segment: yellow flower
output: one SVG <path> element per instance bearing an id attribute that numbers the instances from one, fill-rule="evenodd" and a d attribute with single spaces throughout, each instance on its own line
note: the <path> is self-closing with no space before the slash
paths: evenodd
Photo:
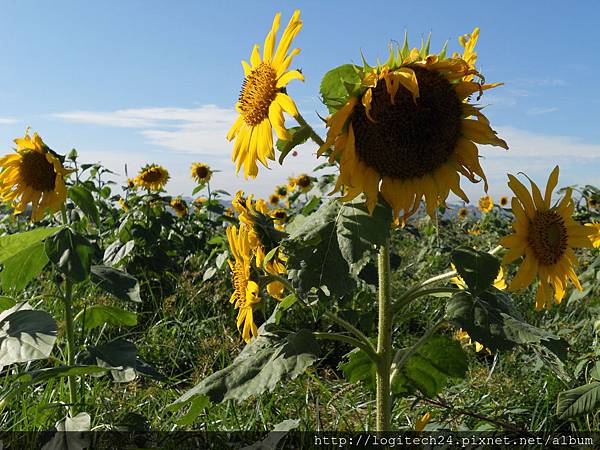
<path id="1" fill-rule="evenodd" d="M 145 189 L 159 191 L 163 189 L 170 177 L 168 171 L 162 166 L 155 164 L 148 164 L 141 169 L 135 180 L 137 185 Z"/>
<path id="2" fill-rule="evenodd" d="M 543 198 L 537 185 L 531 180 L 532 195 L 523 184 L 510 174 L 508 184 L 516 196 L 512 200 L 512 210 L 515 217 L 513 224 L 515 234 L 503 238 L 499 243 L 509 250 L 503 257 L 502 264 L 508 264 L 523 256 L 523 261 L 509 287 L 511 291 L 521 290 L 531 284 L 537 276 L 539 281 L 536 297 L 536 310 L 550 309 L 552 305 L 552 287 L 554 291 L 554 299 L 558 304 L 563 299 L 569 278 L 580 291 L 582 288 L 573 268 L 578 264 L 573 248 L 582 247 L 591 247 L 592 243 L 589 236 L 594 230 L 575 222 L 572 217 L 575 205 L 571 197 L 572 191 L 569 187 L 560 202 L 552 207 L 551 202 L 552 193 L 558 183 L 559 169 L 557 165 L 549 177 Z"/>
<path id="3" fill-rule="evenodd" d="M 191 176 L 198 184 L 205 183 L 209 182 L 211 178 L 213 173 L 208 165 L 201 163 L 193 163 L 191 166 Z"/>
<path id="4" fill-rule="evenodd" d="M 295 117 L 299 114 L 293 101 L 285 92 L 285 88 L 292 79 L 305 80 L 299 70 L 288 70 L 293 57 L 299 53 L 300 49 L 294 49 L 288 54 L 292 41 L 301 29 L 300 11 L 295 11 L 282 36 L 276 51 L 274 51 L 276 34 L 280 24 L 280 13 L 276 14 L 271 29 L 265 40 L 262 59 L 259 52 L 259 45 L 254 45 L 249 64 L 242 60 L 245 78 L 236 108 L 240 115 L 227 134 L 227 140 L 235 139 L 232 155 L 232 160 L 236 162 L 236 172 L 244 166 L 244 178 L 255 178 L 258 173 L 257 160 L 268 168 L 268 159 L 275 160 L 273 144 L 273 128 L 279 139 L 289 140 L 289 133 L 284 126 L 283 111 Z"/>
<path id="5" fill-rule="evenodd" d="M 230 251 L 235 260 L 227 260 L 232 273 L 232 282 L 234 290 L 230 298 L 230 301 L 238 311 L 237 324 L 238 330 L 241 330 L 243 339 L 248 343 L 254 337 L 258 336 L 258 330 L 253 318 L 253 308 L 260 303 L 260 294 L 258 284 L 250 279 L 251 271 L 251 259 L 252 255 L 246 227 L 242 226 L 239 229 L 234 226 L 229 226 L 226 230 Z"/>
<path id="6" fill-rule="evenodd" d="M 595 198 L 591 197 L 587 199 L 587 204 L 590 209 L 597 209 L 598 207 L 598 200 Z"/>
<path id="7" fill-rule="evenodd" d="M 129 210 L 129 208 L 127 204 L 123 198 L 119 197 L 118 202 L 118 203 L 125 212 L 128 212 Z"/>
<path id="8" fill-rule="evenodd" d="M 230 217 L 234 217 L 234 212 L 232 208 L 228 207 L 224 209 L 224 215 Z"/>
<path id="9" fill-rule="evenodd" d="M 462 219 L 466 218 L 468 215 L 468 210 L 467 208 L 461 207 L 457 212 L 457 216 Z"/>
<path id="10" fill-rule="evenodd" d="M 279 204 L 280 198 L 277 194 L 274 194 L 269 197 L 269 204 L 273 206 L 277 206 Z"/>
<path id="11" fill-rule="evenodd" d="M 500 290 L 505 290 L 507 287 L 504 274 L 502 267 L 500 267 L 497 276 L 494 281 L 493 284 L 494 287 Z M 466 284 L 460 275 L 459 275 L 449 280 L 461 289 L 466 289 Z M 452 270 L 456 270 L 455 265 L 451 263 Z"/>
<path id="12" fill-rule="evenodd" d="M 415 426 L 415 431 L 423 431 L 425 427 L 430 420 L 430 413 L 426 412 L 420 419 L 416 421 Z"/>
<path id="13" fill-rule="evenodd" d="M 293 177 L 288 177 L 288 181 L 287 186 L 288 191 L 291 192 L 295 191 L 296 186 L 297 184 L 297 180 Z"/>
<path id="14" fill-rule="evenodd" d="M 489 354 L 491 354 L 491 350 L 487 348 L 482 344 L 478 342 L 472 342 L 471 338 L 467 332 L 459 328 L 455 335 L 456 339 L 465 345 L 475 345 L 475 351 L 478 353 L 484 350 Z"/>
<path id="15" fill-rule="evenodd" d="M 285 210 L 283 209 L 276 209 L 271 213 L 271 217 L 273 218 L 275 222 L 285 222 L 287 219 L 287 214 Z"/>
<path id="16" fill-rule="evenodd" d="M 275 193 L 280 199 L 284 199 L 287 196 L 288 192 L 287 186 L 283 185 L 281 185 L 276 187 Z"/>
<path id="17" fill-rule="evenodd" d="M 27 130 L 25 136 L 14 140 L 17 145 L 16 152 L 0 158 L 0 166 L 3 170 L 0 174 L 0 195 L 3 202 L 11 202 L 16 214 L 22 213 L 30 202 L 32 210 L 31 218 L 34 222 L 43 218 L 46 209 L 52 213 L 57 211 L 66 202 L 67 192 L 64 177 L 72 171 L 64 168 L 59 156 L 44 143 L 37 133 L 30 137 Z"/>
<path id="18" fill-rule="evenodd" d="M 479 228 L 473 227 L 467 230 L 468 234 L 475 236 L 477 236 L 481 234 L 481 230 Z"/>
<path id="19" fill-rule="evenodd" d="M 203 207 L 203 205 L 207 202 L 207 198 L 205 197 L 196 197 L 198 198 L 194 199 L 193 205 L 197 208 L 199 209 Z"/>
<path id="20" fill-rule="evenodd" d="M 178 197 L 171 200 L 170 204 L 173 209 L 178 217 L 182 217 L 188 214 L 188 206 L 186 202 L 180 197 Z"/>
<path id="21" fill-rule="evenodd" d="M 132 190 L 137 188 L 136 182 L 135 179 L 129 178 L 127 180 L 127 189 L 128 189 Z"/>
<path id="22" fill-rule="evenodd" d="M 306 174 L 302 174 L 296 178 L 296 184 L 302 192 L 309 192 L 312 188 L 312 181 L 311 177 Z"/>
<path id="23" fill-rule="evenodd" d="M 484 196 L 480 198 L 478 205 L 479 208 L 482 212 L 487 213 L 491 212 L 493 209 L 494 204 L 493 200 L 491 196 Z"/>
<path id="24" fill-rule="evenodd" d="M 393 208 L 395 218 L 404 210 L 403 221 L 415 213 L 424 197 L 428 214 L 433 216 L 437 208 L 444 205 L 450 190 L 468 203 L 468 198 L 460 186 L 460 173 L 473 182 L 483 179 L 487 192 L 487 180 L 479 162 L 478 144 L 488 144 L 508 148 L 507 143 L 498 137 L 479 108 L 468 102 L 471 95 L 495 87 L 500 84 L 482 84 L 471 80 L 474 75 L 483 78 L 472 66 L 477 58 L 473 50 L 480 30 L 476 29 L 471 35 L 463 57 L 445 58 L 445 51 L 437 55 L 428 54 L 428 46 L 409 51 L 407 43 L 397 55 L 392 50 L 389 60 L 376 68 L 366 66 L 358 71 L 362 81 L 360 89 L 340 109 L 327 119 L 328 132 L 326 142 L 319 150 L 320 155 L 333 148 L 329 156 L 330 162 L 339 161 L 340 171 L 334 191 L 343 193 L 342 201 L 350 201 L 362 193 L 366 195 L 368 209 L 372 212 L 376 205 L 379 191 Z M 467 43 L 466 38 L 462 38 L 461 43 Z"/>
<path id="25" fill-rule="evenodd" d="M 586 226 L 592 228 L 592 233 L 590 236 L 591 241 L 594 248 L 600 248 L 600 223 L 587 223 Z"/>
<path id="26" fill-rule="evenodd" d="M 504 196 L 503 195 L 500 199 L 500 202 L 499 202 L 502 207 L 506 207 L 508 205 L 509 201 L 508 197 Z"/>

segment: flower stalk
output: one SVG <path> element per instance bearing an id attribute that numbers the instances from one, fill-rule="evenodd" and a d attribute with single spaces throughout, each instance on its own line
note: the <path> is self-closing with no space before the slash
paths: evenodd
<path id="1" fill-rule="evenodd" d="M 390 379 L 391 365 L 392 339 L 392 310 L 390 282 L 390 244 L 388 238 L 385 243 L 381 246 L 378 257 L 379 292 L 378 293 L 379 311 L 377 352 L 378 358 L 377 365 L 376 388 L 376 431 L 389 431 L 391 428 L 391 388 Z"/>

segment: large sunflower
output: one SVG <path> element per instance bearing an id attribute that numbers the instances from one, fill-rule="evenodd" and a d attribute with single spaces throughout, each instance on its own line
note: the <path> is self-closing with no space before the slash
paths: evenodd
<path id="1" fill-rule="evenodd" d="M 31 217 L 32 221 L 37 221 L 43 218 L 46 208 L 51 212 L 56 212 L 66 201 L 67 192 L 64 178 L 71 170 L 64 168 L 58 155 L 49 148 L 35 132 L 32 139 L 26 130 L 25 137 L 13 140 L 17 145 L 16 152 L 0 158 L 0 166 L 3 170 L 0 174 L 0 195 L 3 201 L 11 202 L 16 214 L 22 213 L 30 202 L 32 210 Z"/>
<path id="2" fill-rule="evenodd" d="M 515 219 L 513 226 L 515 234 L 503 238 L 500 242 L 509 251 L 503 256 L 502 264 L 508 264 L 520 257 L 524 257 L 522 264 L 509 286 L 509 290 L 514 291 L 522 289 L 531 284 L 537 275 L 540 281 L 536 295 L 536 309 L 550 309 L 552 305 L 552 287 L 554 291 L 554 298 L 559 304 L 564 296 L 569 278 L 580 291 L 581 287 L 574 269 L 578 262 L 572 248 L 583 247 L 591 247 L 592 243 L 589 236 L 593 231 L 591 227 L 587 227 L 576 222 L 572 218 L 575 205 L 571 197 L 572 190 L 569 188 L 560 202 L 552 206 L 551 201 L 552 193 L 558 182 L 559 168 L 557 165 L 550 175 L 543 198 L 537 185 L 531 180 L 532 195 L 523 184 L 509 173 L 509 186 L 516 196 L 512 200 L 512 209 Z"/>
<path id="3" fill-rule="evenodd" d="M 255 178 L 258 172 L 257 160 L 268 168 L 268 159 L 274 160 L 275 155 L 273 145 L 273 128 L 279 139 L 288 140 L 290 135 L 284 126 L 283 111 L 295 117 L 299 114 L 293 101 L 285 92 L 285 86 L 293 79 L 305 79 L 298 70 L 288 70 L 293 57 L 301 51 L 297 48 L 288 53 L 293 39 L 301 29 L 300 11 L 295 11 L 282 36 L 278 48 L 274 51 L 276 34 L 280 24 L 280 13 L 276 14 L 271 29 L 265 40 L 262 58 L 259 53 L 259 45 L 254 45 L 249 64 L 242 60 L 245 78 L 236 108 L 240 115 L 227 134 L 227 140 L 235 139 L 232 155 L 232 160 L 236 162 L 236 172 L 244 166 L 244 178 Z"/>
<path id="4" fill-rule="evenodd" d="M 251 273 L 251 260 L 252 256 L 250 243 L 248 237 L 248 230 L 244 225 L 239 228 L 233 226 L 229 226 L 226 231 L 231 253 L 235 260 L 227 260 L 232 273 L 232 280 L 234 291 L 231 296 L 230 301 L 238 311 L 237 324 L 238 330 L 241 330 L 243 339 L 248 343 L 254 337 L 258 336 L 258 331 L 253 316 L 253 310 L 260 302 L 260 290 L 258 284 L 250 279 Z"/>
<path id="5" fill-rule="evenodd" d="M 193 163 L 191 166 L 191 176 L 197 183 L 202 184 L 209 182 L 211 178 L 213 173 L 209 165 L 202 163 Z"/>
<path id="6" fill-rule="evenodd" d="M 160 191 L 164 188 L 170 177 L 168 171 L 163 167 L 153 163 L 145 166 L 141 169 L 138 175 L 135 179 L 135 182 L 141 187 L 148 190 Z"/>
<path id="7" fill-rule="evenodd" d="M 327 119 L 328 132 L 326 142 L 319 150 L 319 156 L 333 146 L 329 161 L 339 161 L 340 171 L 334 192 L 343 192 L 342 201 L 349 201 L 364 192 L 370 212 L 375 208 L 379 191 L 393 208 L 396 218 L 402 209 L 404 221 L 417 210 L 424 195 L 428 214 L 433 215 L 437 207 L 444 204 L 450 190 L 467 202 L 467 197 L 460 185 L 460 173 L 474 183 L 483 178 L 487 192 L 487 180 L 479 162 L 478 144 L 488 144 L 508 148 L 507 143 L 498 137 L 479 108 L 469 103 L 469 96 L 500 85 L 471 81 L 474 76 L 483 79 L 474 67 L 476 55 L 473 51 L 478 35 L 478 28 L 471 35 L 461 38 L 460 42 L 465 48 L 462 56 L 446 58 L 445 49 L 438 55 L 429 54 L 429 45 L 409 51 L 407 43 L 397 53 L 392 50 L 388 62 L 375 68 L 366 65 L 356 69 L 361 81 L 345 105 Z"/>

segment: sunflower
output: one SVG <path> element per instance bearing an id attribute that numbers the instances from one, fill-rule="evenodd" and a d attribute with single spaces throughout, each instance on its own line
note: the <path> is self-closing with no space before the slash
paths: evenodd
<path id="1" fill-rule="evenodd" d="M 180 197 L 178 197 L 171 200 L 170 205 L 175 212 L 178 217 L 182 217 L 188 214 L 188 206 L 186 202 Z"/>
<path id="2" fill-rule="evenodd" d="M 309 192 L 312 188 L 312 178 L 306 174 L 302 174 L 296 178 L 296 184 L 302 192 Z"/>
<path id="3" fill-rule="evenodd" d="M 136 189 L 137 187 L 135 179 L 129 178 L 127 180 L 127 189 L 132 190 Z"/>
<path id="4" fill-rule="evenodd" d="M 587 199 L 587 204 L 590 209 L 597 209 L 598 207 L 598 201 L 596 198 L 592 197 L 591 197 Z"/>
<path id="5" fill-rule="evenodd" d="M 118 202 L 118 203 L 122 209 L 126 212 L 130 211 L 129 210 L 129 207 L 126 202 L 123 198 L 119 197 Z"/>
<path id="6" fill-rule="evenodd" d="M 287 214 L 285 210 L 283 209 L 276 209 L 271 213 L 271 217 L 277 222 L 285 222 L 287 219 Z"/>
<path id="7" fill-rule="evenodd" d="M 476 341 L 473 343 L 471 338 L 467 331 L 465 331 L 461 328 L 455 333 L 455 338 L 463 344 L 467 346 L 474 345 L 476 353 L 478 353 L 484 350 L 489 354 L 491 354 L 491 350 L 487 348 L 482 344 Z"/>
<path id="8" fill-rule="evenodd" d="M 163 167 L 154 163 L 143 166 L 135 180 L 137 185 L 145 189 L 159 191 L 163 189 L 170 177 L 168 171 Z"/>
<path id="9" fill-rule="evenodd" d="M 205 197 L 197 197 L 193 202 L 193 206 L 197 208 L 197 209 L 201 209 L 206 203 L 207 202 L 207 198 Z"/>
<path id="10" fill-rule="evenodd" d="M 294 192 L 297 184 L 297 182 L 296 178 L 292 177 L 288 177 L 288 181 L 287 186 L 288 192 Z"/>
<path id="11" fill-rule="evenodd" d="M 502 207 L 506 207 L 508 205 L 509 201 L 508 197 L 506 196 L 502 196 L 500 199 L 499 203 Z"/>
<path id="12" fill-rule="evenodd" d="M 497 276 L 494 281 L 492 285 L 497 289 L 502 290 L 506 290 L 507 286 L 503 269 L 500 266 Z M 461 289 L 466 289 L 466 283 L 460 275 L 458 275 L 450 279 L 451 282 Z M 456 270 L 455 264 L 451 264 L 452 270 Z"/>
<path id="13" fill-rule="evenodd" d="M 254 281 L 250 279 L 251 271 L 251 261 L 252 255 L 246 227 L 242 226 L 239 229 L 234 226 L 229 226 L 226 230 L 230 250 L 235 260 L 227 260 L 232 274 L 232 282 L 234 290 L 230 298 L 230 301 L 238 311 L 237 322 L 237 329 L 241 330 L 243 339 L 248 343 L 254 337 L 258 336 L 258 330 L 253 317 L 253 310 L 260 302 L 260 290 L 258 284 Z"/>
<path id="14" fill-rule="evenodd" d="M 557 165 L 549 176 L 544 198 L 537 185 L 531 180 L 531 195 L 524 185 L 509 173 L 509 186 L 516 196 L 512 200 L 512 210 L 515 217 L 513 225 L 515 234 L 503 238 L 500 242 L 509 251 L 503 256 L 502 264 L 508 264 L 523 256 L 523 261 L 509 287 L 510 291 L 516 291 L 524 288 L 532 283 L 537 274 L 539 284 L 536 295 L 536 310 L 550 309 L 552 305 L 552 287 L 554 291 L 554 299 L 558 304 L 563 299 L 569 278 L 580 291 L 582 288 L 573 267 L 578 264 L 573 248 L 582 247 L 591 247 L 592 243 L 589 236 L 594 230 L 576 222 L 572 218 L 575 205 L 571 197 L 572 191 L 569 187 L 562 200 L 551 207 L 552 193 L 558 182 L 559 169 Z"/>
<path id="15" fill-rule="evenodd" d="M 0 166 L 3 170 L 0 174 L 0 196 L 3 202 L 11 202 L 16 214 L 22 213 L 30 202 L 32 210 L 31 218 L 34 222 L 43 218 L 46 208 L 52 213 L 57 211 L 66 202 L 67 192 L 64 177 L 72 171 L 63 167 L 61 158 L 44 143 L 36 132 L 31 139 L 27 130 L 24 137 L 15 139 L 17 146 L 16 152 L 0 158 Z"/>
<path id="16" fill-rule="evenodd" d="M 590 236 L 591 241 L 594 248 L 599 248 L 600 250 L 600 223 L 590 223 L 586 224 L 586 226 L 591 228 L 592 229 L 592 233 Z"/>
<path id="17" fill-rule="evenodd" d="M 279 139 L 289 140 L 289 133 L 284 126 L 283 111 L 297 118 L 298 111 L 294 102 L 285 92 L 285 88 L 292 79 L 305 80 L 299 70 L 288 70 L 293 57 L 299 53 L 300 49 L 294 49 L 288 54 L 292 41 L 301 29 L 300 11 L 296 10 L 290 20 L 281 38 L 278 48 L 274 51 L 276 34 L 280 24 L 280 13 L 276 14 L 271 29 L 266 38 L 264 45 L 262 59 L 259 53 L 259 46 L 255 45 L 251 54 L 250 63 L 242 62 L 245 78 L 236 108 L 240 114 L 226 136 L 229 141 L 235 138 L 232 160 L 236 162 L 236 172 L 244 166 L 244 178 L 255 178 L 258 173 L 257 159 L 266 167 L 268 167 L 267 159 L 275 160 L 273 144 L 273 128 Z"/>
<path id="18" fill-rule="evenodd" d="M 457 212 L 457 216 L 461 219 L 465 219 L 468 215 L 468 209 L 464 207 L 460 207 Z"/>
<path id="19" fill-rule="evenodd" d="M 280 199 L 284 199 L 287 196 L 288 192 L 287 186 L 283 185 L 281 185 L 276 187 L 275 193 Z"/>
<path id="20" fill-rule="evenodd" d="M 208 165 L 201 163 L 193 163 L 191 166 L 191 175 L 194 180 L 199 184 L 203 184 L 209 182 L 211 178 L 213 173 Z"/>
<path id="21" fill-rule="evenodd" d="M 479 201 L 478 206 L 481 211 L 485 213 L 489 213 L 493 210 L 494 204 L 493 200 L 491 196 L 484 196 L 479 199 Z"/>
<path id="22" fill-rule="evenodd" d="M 433 216 L 437 206 L 443 206 L 450 190 L 468 203 L 468 198 L 460 186 L 460 173 L 473 182 L 483 180 L 487 192 L 487 180 L 479 162 L 478 144 L 488 144 L 508 148 L 507 143 L 498 137 L 479 108 L 468 102 L 471 94 L 483 92 L 500 84 L 485 84 L 472 81 L 473 76 L 484 79 L 474 67 L 476 55 L 473 51 L 479 32 L 477 28 L 473 33 L 459 40 L 464 47 L 464 55 L 451 58 L 445 57 L 445 49 L 438 55 L 429 54 L 429 44 L 409 50 L 407 42 L 396 53 L 392 48 L 387 62 L 374 68 L 365 64 L 363 68 L 356 68 L 360 82 L 344 106 L 327 119 L 328 132 L 326 141 L 318 151 L 320 156 L 333 147 L 329 156 L 330 162 L 339 161 L 340 172 L 333 192 L 343 192 L 342 201 L 350 201 L 364 192 L 369 210 L 374 211 L 379 191 L 393 209 L 396 218 L 402 209 L 404 221 L 417 210 L 424 196 L 428 215 Z"/>
<path id="23" fill-rule="evenodd" d="M 275 207 L 275 206 L 279 205 L 280 199 L 280 197 L 276 194 L 274 194 L 269 197 L 269 203 L 270 205 Z"/>

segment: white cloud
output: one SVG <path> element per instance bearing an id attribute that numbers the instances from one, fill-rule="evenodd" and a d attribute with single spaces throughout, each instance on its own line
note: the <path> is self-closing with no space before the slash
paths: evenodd
<path id="1" fill-rule="evenodd" d="M 0 117 L 0 125 L 7 125 L 14 124 L 19 122 L 19 119 L 15 118 L 7 117 Z"/>
<path id="2" fill-rule="evenodd" d="M 527 114 L 530 115 L 541 115 L 550 113 L 558 111 L 558 107 L 533 107 L 528 109 Z"/>

